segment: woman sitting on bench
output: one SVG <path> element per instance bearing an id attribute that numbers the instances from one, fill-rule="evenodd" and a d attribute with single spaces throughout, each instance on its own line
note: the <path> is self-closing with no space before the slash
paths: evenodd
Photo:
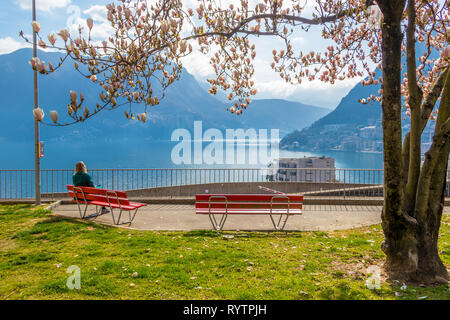
<path id="1" fill-rule="evenodd" d="M 91 176 L 87 173 L 87 169 L 86 166 L 83 161 L 76 162 L 75 173 L 73 176 L 73 185 L 77 187 L 91 187 L 95 188 L 95 186 L 93 183 Z M 101 214 L 106 214 L 110 212 L 108 208 L 102 207 L 101 210 Z"/>

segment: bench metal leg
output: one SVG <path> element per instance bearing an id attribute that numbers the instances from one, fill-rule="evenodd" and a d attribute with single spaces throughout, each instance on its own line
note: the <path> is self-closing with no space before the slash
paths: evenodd
<path id="1" fill-rule="evenodd" d="M 121 208 L 119 214 L 117 221 L 115 219 L 114 213 L 114 209 L 110 206 L 111 213 L 113 221 L 114 224 L 116 225 L 131 224 L 134 220 L 137 212 L 139 208 L 137 208 L 135 209 L 133 214 L 130 212 L 134 210 L 128 210 L 129 218 L 129 220 L 127 221 L 120 222 L 122 221 L 120 221 L 123 211 Z"/>
<path id="2" fill-rule="evenodd" d="M 271 220 L 275 230 L 279 231 L 283 231 L 287 222 L 288 218 L 289 218 L 289 214 L 286 214 L 286 217 L 283 223 L 281 225 L 282 217 L 283 219 L 283 214 L 281 214 L 278 220 L 278 222 L 275 222 L 275 221 L 272 214 L 269 214 Z"/>
<path id="3" fill-rule="evenodd" d="M 80 204 L 78 200 L 77 198 L 77 204 L 81 220 L 85 218 L 88 206 L 88 204 L 87 203 L 83 204 L 85 205 L 84 211 L 82 213 L 82 209 Z"/>
<path id="4" fill-rule="evenodd" d="M 100 207 L 96 205 L 95 213 L 88 216 L 84 216 L 84 219 L 97 218 L 97 217 L 103 215 L 108 213 L 102 213 L 101 207 L 102 208 L 104 207 L 102 206 Z"/>
<path id="5" fill-rule="evenodd" d="M 213 227 L 216 231 L 220 231 L 222 230 L 228 215 L 228 198 L 225 196 L 210 196 L 208 200 L 208 209 L 209 217 Z M 215 216 L 216 215 L 211 212 L 211 200 L 214 199 L 224 199 L 225 201 L 225 212 L 222 216 L 219 223 L 217 223 Z"/>
<path id="6" fill-rule="evenodd" d="M 217 221 L 215 217 L 215 214 L 209 213 L 209 217 L 213 227 L 215 230 L 220 231 L 222 230 L 228 215 L 229 214 L 222 214 L 222 216 L 219 223 Z"/>

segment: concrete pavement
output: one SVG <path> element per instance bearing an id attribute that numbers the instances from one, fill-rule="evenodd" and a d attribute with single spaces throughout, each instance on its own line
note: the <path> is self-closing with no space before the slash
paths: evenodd
<path id="1" fill-rule="evenodd" d="M 305 205 L 303 215 L 291 216 L 288 221 L 285 228 L 286 231 L 323 231 L 340 230 L 377 224 L 381 222 L 381 206 L 365 206 L 319 205 Z M 202 230 L 212 230 L 211 224 L 208 215 L 196 215 L 194 205 L 172 204 L 150 204 L 138 211 L 136 218 L 129 228 L 140 230 L 177 230 L 181 231 Z M 269 215 L 229 215 L 223 230 L 274 230 Z M 68 217 L 79 218 L 77 205 L 60 205 L 52 209 L 54 214 Z M 112 225 L 111 213 L 96 218 L 92 221 L 108 225 Z M 89 207 L 88 214 L 93 213 L 95 207 Z M 123 218 L 127 219 L 126 211 Z M 119 213 L 115 211 L 116 217 Z M 122 225 L 127 228 L 127 225 Z"/>

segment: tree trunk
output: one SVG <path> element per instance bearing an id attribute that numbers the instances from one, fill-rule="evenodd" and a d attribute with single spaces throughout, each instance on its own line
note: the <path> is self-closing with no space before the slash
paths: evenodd
<path id="1" fill-rule="evenodd" d="M 447 175 L 447 170 L 450 148 L 450 74 L 447 72 L 445 84 L 442 97 L 432 145 L 426 156 L 421 172 L 418 189 L 414 215 L 419 227 L 417 231 L 419 261 L 416 273 L 411 275 L 412 279 L 416 281 L 428 284 L 441 283 L 447 283 L 450 278 L 446 268 L 439 257 L 438 246 L 438 238 L 443 209 Z"/>
<path id="2" fill-rule="evenodd" d="M 420 169 L 420 136 L 423 129 L 420 114 L 419 94 L 416 87 L 411 88 L 416 90 L 410 102 L 414 103 L 414 116 L 411 120 L 413 132 L 408 134 L 402 147 L 401 120 L 401 51 L 402 33 L 400 23 L 405 1 L 386 1 L 378 1 L 383 14 L 382 35 L 383 96 L 382 105 L 384 168 L 384 204 L 382 214 L 382 225 L 385 237 L 382 248 L 386 256 L 385 269 L 391 280 L 399 280 L 409 283 L 420 283 L 427 284 L 446 283 L 449 279 L 447 271 L 439 257 L 437 243 L 443 206 L 448 156 L 450 145 L 449 133 L 439 131 L 422 169 Z M 441 127 L 448 116 L 444 111 L 439 123 Z M 444 90 L 442 105 L 449 99 Z M 409 39 L 413 45 L 414 38 L 412 31 Z M 410 4 L 414 6 L 414 1 L 410 0 Z M 408 65 L 414 67 L 415 62 Z M 446 82 L 446 88 L 450 82 Z"/>
<path id="3" fill-rule="evenodd" d="M 382 226 L 386 237 L 381 247 L 387 256 L 385 267 L 395 277 L 397 273 L 416 270 L 417 266 L 417 242 L 414 235 L 412 224 L 407 217 L 403 214 L 401 206 L 403 197 L 402 171 L 402 145 L 401 122 L 401 49 L 402 35 L 400 22 L 405 1 L 385 1 L 379 2 L 383 14 L 382 35 L 382 48 L 383 88 L 382 111 L 383 139 L 384 167 L 384 204 L 382 214 Z"/>
<path id="4" fill-rule="evenodd" d="M 401 94 L 400 90 L 401 72 L 400 66 L 402 33 L 400 23 L 404 2 L 400 1 L 379 1 L 384 17 L 382 30 L 383 72 L 383 99 L 382 104 L 383 114 L 384 184 L 384 205 L 382 215 L 382 224 L 385 237 L 382 248 L 386 256 L 385 268 L 390 278 L 410 283 L 436 284 L 449 282 L 449 275 L 439 256 L 438 247 L 438 238 L 444 200 L 446 181 L 448 156 L 450 149 L 450 123 L 446 121 L 449 117 L 449 90 L 450 80 L 447 72 L 433 144 L 420 171 L 420 177 L 410 170 L 418 170 L 417 165 L 421 160 L 416 148 L 420 146 L 420 137 L 424 124 L 419 116 L 418 102 L 416 99 L 412 128 L 414 132 L 407 135 L 402 149 L 401 134 Z M 413 178 L 417 181 L 407 181 Z M 426 113 L 431 110 L 422 110 Z M 413 139 L 415 146 L 411 145 Z"/>

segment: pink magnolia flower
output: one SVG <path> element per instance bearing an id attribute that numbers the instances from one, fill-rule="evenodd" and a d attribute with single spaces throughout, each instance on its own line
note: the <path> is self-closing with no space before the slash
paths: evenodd
<path id="1" fill-rule="evenodd" d="M 33 111 L 34 118 L 38 121 L 40 121 L 44 118 L 45 114 L 43 110 L 40 108 L 34 108 Z"/>
<path id="2" fill-rule="evenodd" d="M 447 45 L 446 48 L 443 49 L 442 54 L 445 59 L 450 59 L 450 45 Z"/>
<path id="3" fill-rule="evenodd" d="M 31 62 L 29 62 L 33 69 L 34 70 L 38 69 L 37 68 L 37 66 L 40 62 L 40 59 L 38 57 L 34 57 L 29 61 Z"/>
<path id="4" fill-rule="evenodd" d="M 66 29 L 62 29 L 58 34 L 65 42 L 67 41 L 69 37 L 69 33 Z"/>
<path id="5" fill-rule="evenodd" d="M 77 96 L 76 92 L 71 90 L 70 93 L 70 97 L 72 104 L 76 105 L 77 103 Z"/>
<path id="6" fill-rule="evenodd" d="M 36 21 L 33 21 L 32 23 L 32 27 L 34 32 L 39 33 L 41 26 L 40 28 L 40 23 Z"/>
<path id="7" fill-rule="evenodd" d="M 44 61 L 42 61 L 36 65 L 36 67 L 37 71 L 41 73 L 42 74 L 46 73 L 46 66 Z"/>
<path id="8" fill-rule="evenodd" d="M 166 33 L 169 29 L 170 26 L 168 21 L 163 21 L 161 24 L 161 31 L 164 33 Z"/>
<path id="9" fill-rule="evenodd" d="M 49 34 L 47 37 L 51 45 L 54 45 L 56 41 L 56 36 L 53 34 Z"/>
<path id="10" fill-rule="evenodd" d="M 54 123 L 57 123 L 58 119 L 58 115 L 57 111 L 53 110 L 50 113 L 50 117 Z"/>
<path id="11" fill-rule="evenodd" d="M 96 82 L 97 80 L 97 76 L 95 75 L 91 75 L 90 79 L 91 81 Z"/>
<path id="12" fill-rule="evenodd" d="M 103 42 L 102 40 L 103 48 L 104 52 L 107 53 L 107 42 L 105 39 Z"/>
<path id="13" fill-rule="evenodd" d="M 380 8 L 376 4 L 368 7 L 368 23 L 374 27 L 378 27 L 379 26 L 382 15 Z"/>
<path id="14" fill-rule="evenodd" d="M 93 26 L 93 20 L 92 18 L 88 18 L 86 22 L 89 29 L 90 30 L 92 30 Z"/>
<path id="15" fill-rule="evenodd" d="M 46 44 L 45 43 L 42 39 L 38 41 L 38 46 L 45 49 L 46 48 Z"/>
<path id="16" fill-rule="evenodd" d="M 179 47 L 180 45 L 180 52 L 183 53 L 186 51 L 187 47 L 187 43 L 184 39 L 182 42 L 181 40 Z"/>

